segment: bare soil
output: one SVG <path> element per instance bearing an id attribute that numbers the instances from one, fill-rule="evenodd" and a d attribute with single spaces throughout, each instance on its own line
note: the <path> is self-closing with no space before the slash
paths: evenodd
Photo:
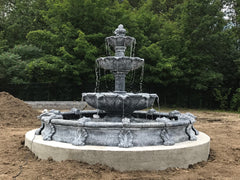
<path id="1" fill-rule="evenodd" d="M 195 126 L 198 130 L 207 133 L 211 138 L 211 150 L 208 162 L 202 162 L 191 166 L 187 169 L 172 168 L 162 171 L 140 171 L 120 172 L 106 166 L 97 164 L 93 165 L 75 161 L 70 161 L 56 162 L 50 159 L 48 160 L 40 160 L 24 146 L 24 136 L 27 131 L 39 127 L 40 123 L 36 116 L 40 114 L 22 101 L 5 92 L 0 92 L 0 179 L 6 180 L 9 179 L 20 179 L 25 180 L 42 179 L 87 179 L 85 180 L 94 179 L 121 179 L 125 180 L 129 179 L 133 179 L 137 180 L 142 179 L 185 179 L 240 179 L 240 114 L 234 113 L 207 111 L 187 110 L 189 111 L 198 117 Z"/>

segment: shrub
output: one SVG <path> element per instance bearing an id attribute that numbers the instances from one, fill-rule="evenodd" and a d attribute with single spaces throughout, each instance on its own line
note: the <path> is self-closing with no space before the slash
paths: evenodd
<path id="1" fill-rule="evenodd" d="M 222 109 L 227 109 L 228 105 L 228 102 L 229 96 L 231 92 L 231 88 L 227 89 L 222 88 L 220 89 L 215 88 L 213 92 L 213 96 L 215 97 L 215 101 L 219 103 L 219 108 Z"/>
<path id="2" fill-rule="evenodd" d="M 22 61 L 21 56 L 9 52 L 5 52 L 0 55 L 0 80 L 1 82 L 14 83 L 22 83 L 25 76 L 25 70 L 26 62 Z"/>
<path id="3" fill-rule="evenodd" d="M 15 47 L 9 51 L 11 52 L 15 54 L 16 54 L 20 55 L 23 60 L 29 60 L 29 59 L 41 57 L 43 55 L 42 50 L 35 46 L 31 45 L 15 45 Z"/>
<path id="4" fill-rule="evenodd" d="M 233 95 L 231 102 L 231 108 L 232 110 L 236 110 L 236 111 L 240 112 L 240 88 L 239 88 L 237 89 L 236 89 L 235 93 Z"/>

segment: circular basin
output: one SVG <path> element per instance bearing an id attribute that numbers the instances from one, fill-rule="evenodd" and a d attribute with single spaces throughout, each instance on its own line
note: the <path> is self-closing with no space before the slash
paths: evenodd
<path id="1" fill-rule="evenodd" d="M 156 94 L 140 93 L 125 93 L 121 94 L 117 93 L 83 93 L 82 95 L 84 100 L 91 106 L 97 109 L 103 110 L 107 112 L 109 116 L 110 115 L 128 115 L 132 114 L 135 110 L 140 110 L 153 106 L 155 100 L 158 96 Z"/>
<path id="2" fill-rule="evenodd" d="M 128 72 L 128 71 L 137 69 L 142 66 L 143 66 L 144 62 L 144 59 L 137 57 L 129 57 L 125 56 L 121 57 L 109 56 L 107 57 L 103 57 L 99 58 L 96 60 L 100 67 L 101 67 L 108 70 L 120 72 Z"/>

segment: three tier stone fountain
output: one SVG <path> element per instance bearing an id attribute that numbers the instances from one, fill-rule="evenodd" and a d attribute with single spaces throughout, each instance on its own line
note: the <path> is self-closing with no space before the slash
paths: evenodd
<path id="1" fill-rule="evenodd" d="M 169 113 L 162 113 L 153 109 L 154 102 L 158 99 L 157 94 L 139 93 L 129 93 L 125 91 L 125 78 L 128 72 L 142 67 L 144 63 L 144 59 L 137 57 L 131 57 L 125 56 L 125 50 L 130 47 L 130 53 L 136 41 L 133 37 L 127 36 L 124 27 L 120 24 L 114 32 L 115 35 L 106 38 L 106 43 L 115 50 L 115 56 L 101 57 L 96 60 L 97 65 L 104 69 L 111 71 L 115 78 L 115 92 L 101 92 L 83 93 L 82 96 L 86 103 L 97 110 L 81 110 L 73 108 L 70 112 L 61 112 L 57 110 L 46 110 L 38 117 L 41 121 L 41 128 L 26 133 L 26 145 L 39 157 L 44 159 L 51 157 L 56 160 L 74 159 L 90 163 L 98 163 L 105 164 L 121 171 L 130 170 L 152 170 L 165 169 L 169 167 L 188 167 L 188 165 L 207 159 L 209 152 L 209 145 L 210 139 L 206 134 L 199 132 L 194 128 L 195 116 L 190 113 L 183 114 L 176 110 Z"/>

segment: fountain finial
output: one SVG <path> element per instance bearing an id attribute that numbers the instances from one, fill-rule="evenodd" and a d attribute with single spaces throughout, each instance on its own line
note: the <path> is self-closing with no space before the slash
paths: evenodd
<path id="1" fill-rule="evenodd" d="M 115 29 L 114 34 L 117 36 L 125 36 L 126 32 L 126 29 L 123 28 L 125 27 L 121 24 L 120 23 L 117 29 Z"/>

